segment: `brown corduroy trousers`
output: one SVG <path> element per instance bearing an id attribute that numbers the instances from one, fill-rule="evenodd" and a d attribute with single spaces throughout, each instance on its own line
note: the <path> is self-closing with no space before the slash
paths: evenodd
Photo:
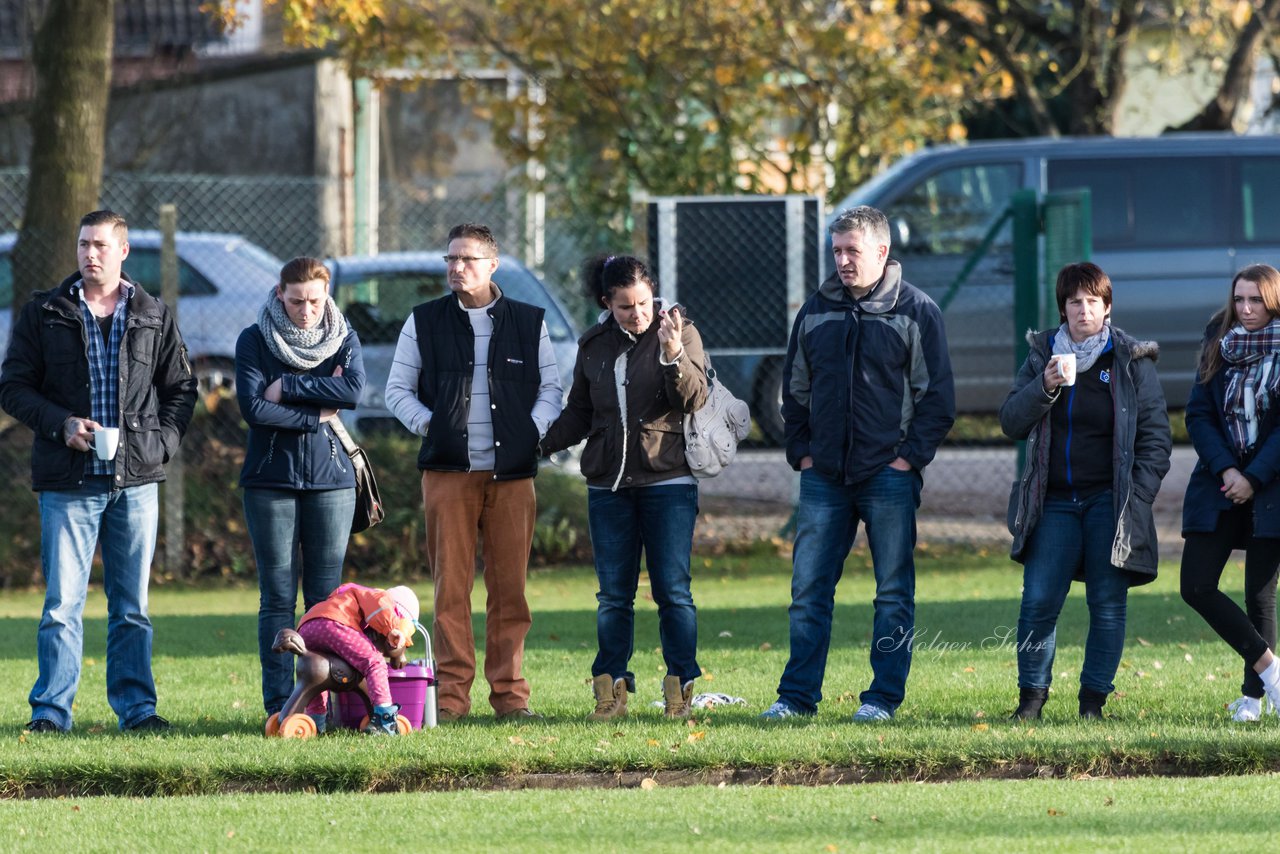
<path id="1" fill-rule="evenodd" d="M 490 703 L 497 715 L 528 707 L 530 688 L 522 673 L 523 647 L 532 619 L 524 590 L 536 512 L 533 478 L 496 482 L 491 472 L 424 472 L 422 480 L 428 561 L 434 580 L 434 647 L 437 660 L 438 708 L 460 715 L 469 713 L 476 661 L 470 597 L 474 586 L 476 547 L 479 538 L 487 592 L 484 673 L 490 685 Z"/>

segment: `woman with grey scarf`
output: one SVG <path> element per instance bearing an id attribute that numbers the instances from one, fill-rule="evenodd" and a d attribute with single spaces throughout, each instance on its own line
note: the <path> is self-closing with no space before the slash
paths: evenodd
<path id="1" fill-rule="evenodd" d="M 1188 483 L 1183 506 L 1182 598 L 1244 659 L 1242 696 L 1227 706 L 1234 721 L 1258 721 L 1266 705 L 1280 710 L 1280 662 L 1274 654 L 1277 640 L 1276 593 L 1280 551 L 1280 370 L 1280 272 L 1266 264 L 1245 267 L 1234 277 L 1227 305 L 1213 316 L 1203 342 L 1199 372 L 1186 409 L 1186 425 L 1199 459 Z M 1232 549 L 1244 549 L 1245 610 L 1218 587 Z"/>
<path id="2" fill-rule="evenodd" d="M 1013 558 L 1024 565 L 1022 598 L 1017 630 L 1019 702 L 1014 719 L 1039 719 L 1053 678 L 1057 621 L 1073 580 L 1084 581 L 1089 620 L 1078 694 L 1080 718 L 1101 719 L 1123 653 L 1129 588 L 1155 580 L 1159 558 L 1152 504 L 1170 464 L 1171 438 L 1165 402 L 1155 369 L 1158 345 L 1133 339 L 1110 322 L 1112 287 L 1108 275 L 1091 262 L 1066 265 L 1057 276 L 1056 291 L 1061 327 L 1028 335 L 1029 353 L 1000 412 L 1001 426 L 1008 437 L 1027 440 L 1025 474 L 1013 486 L 1009 510 Z"/>
<path id="3" fill-rule="evenodd" d="M 267 293 L 256 324 L 242 331 L 236 347 L 236 386 L 240 409 L 249 427 L 248 445 L 240 479 L 247 526 L 253 546 L 260 587 L 258 634 L 264 706 L 268 716 L 281 710 L 293 689 L 293 655 L 271 650 L 277 631 L 297 625 L 296 598 L 300 578 L 307 610 L 324 599 L 342 582 L 342 570 L 355 504 L 355 477 L 347 454 L 334 430 L 342 428 L 336 417 L 340 409 L 355 409 L 366 381 L 359 340 L 329 295 L 329 270 L 317 259 L 302 257 L 289 261 L 281 271 L 279 283 Z"/>

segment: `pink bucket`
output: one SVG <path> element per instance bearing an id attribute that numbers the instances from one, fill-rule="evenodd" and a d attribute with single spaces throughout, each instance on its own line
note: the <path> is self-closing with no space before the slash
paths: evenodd
<path id="1" fill-rule="evenodd" d="M 400 714 L 406 717 L 414 730 L 422 729 L 428 689 L 436 683 L 432 667 L 424 663 L 415 662 L 407 665 L 402 670 L 388 669 L 388 679 L 392 702 L 401 705 Z M 358 727 L 367 713 L 363 700 L 357 692 L 345 692 L 330 695 L 337 698 L 337 721 L 340 726 L 353 729 Z"/>

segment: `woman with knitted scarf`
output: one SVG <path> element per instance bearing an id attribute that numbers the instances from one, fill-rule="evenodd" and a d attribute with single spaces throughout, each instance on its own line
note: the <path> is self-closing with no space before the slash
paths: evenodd
<path id="1" fill-rule="evenodd" d="M 1021 479 L 1013 484 L 1008 520 L 1013 539 L 1011 557 L 1024 564 L 1022 597 L 1017 629 L 1019 704 L 1013 716 L 1022 720 L 1039 719 L 1052 682 L 1057 636 L 1057 622 L 1073 581 L 1084 581 L 1089 623 L 1079 681 L 1079 717 L 1100 720 L 1122 657 L 1126 629 L 1128 588 L 1155 580 L 1158 566 L 1158 546 L 1152 504 L 1170 464 L 1171 439 L 1166 406 L 1155 368 L 1158 346 L 1153 342 L 1136 340 L 1111 324 L 1112 283 L 1104 271 L 1088 262 L 1064 266 L 1055 285 L 1061 326 L 1028 335 L 1029 352 L 1000 411 L 1001 427 L 1010 438 L 1026 440 L 1026 465 Z"/>
<path id="2" fill-rule="evenodd" d="M 1245 660 L 1242 696 L 1227 707 L 1236 722 L 1257 721 L 1263 713 L 1263 696 L 1273 710 L 1280 708 L 1280 662 L 1274 654 L 1277 637 L 1276 606 L 1277 570 L 1280 565 L 1280 367 L 1280 272 L 1267 264 L 1246 267 L 1234 277 L 1227 305 L 1212 317 L 1203 343 L 1199 371 L 1186 411 L 1186 426 L 1199 458 L 1184 497 L 1182 531 L 1185 541 L 1181 567 L 1181 596 Z M 1232 549 L 1244 549 L 1245 610 L 1217 587 Z"/>
<path id="3" fill-rule="evenodd" d="M 264 706 L 268 715 L 281 711 L 293 688 L 293 655 L 271 651 L 278 630 L 293 627 L 299 578 L 307 610 L 324 600 L 339 584 L 355 506 L 355 476 L 336 432 L 338 410 L 356 408 L 366 381 L 359 340 L 329 295 L 329 270 L 317 259 L 301 257 L 284 264 L 278 284 L 267 293 L 256 324 L 242 331 L 236 347 L 236 376 L 238 403 L 249 428 L 248 444 L 240 478 L 246 521 L 257 565 L 260 593 L 258 632 Z"/>

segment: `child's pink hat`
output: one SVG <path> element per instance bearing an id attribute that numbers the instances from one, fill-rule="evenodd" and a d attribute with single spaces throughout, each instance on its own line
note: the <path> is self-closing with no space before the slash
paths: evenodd
<path id="1" fill-rule="evenodd" d="M 420 615 L 420 611 L 418 599 L 413 590 L 406 586 L 397 586 L 387 590 L 387 592 L 405 612 L 409 615 L 412 620 L 417 621 Z"/>

